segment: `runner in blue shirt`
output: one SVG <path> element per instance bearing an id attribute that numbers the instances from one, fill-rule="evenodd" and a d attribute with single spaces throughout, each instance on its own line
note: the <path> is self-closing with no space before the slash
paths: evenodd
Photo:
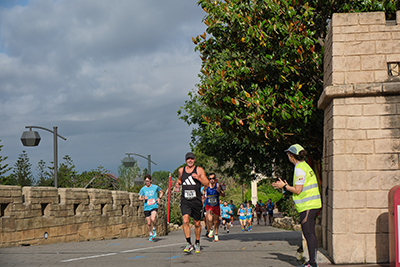
<path id="1" fill-rule="evenodd" d="M 248 231 L 252 231 L 252 219 L 253 209 L 250 205 L 250 201 L 248 202 L 247 203 L 247 207 L 245 208 L 246 212 L 246 217 L 248 229 Z"/>
<path id="2" fill-rule="evenodd" d="M 233 214 L 233 212 L 231 208 L 228 205 L 226 201 L 225 200 L 221 209 L 222 217 L 222 225 L 224 226 L 224 230 L 226 230 L 228 234 L 229 233 L 230 223 L 230 218 Z"/>
<path id="3" fill-rule="evenodd" d="M 234 214 L 236 210 L 235 204 L 234 206 L 233 201 L 233 200 L 230 200 L 230 204 L 228 204 L 228 208 L 229 206 Z M 233 227 L 233 222 L 234 218 L 233 214 L 230 218 L 230 226 Z"/>
<path id="4" fill-rule="evenodd" d="M 144 179 L 145 183 L 145 187 L 144 185 L 139 192 L 139 200 L 142 201 L 144 200 L 144 212 L 147 223 L 147 227 L 149 232 L 149 240 L 151 243 L 156 236 L 156 220 L 158 208 L 158 204 L 160 203 L 160 200 L 164 194 L 160 187 L 156 185 L 152 185 L 152 179 L 151 175 L 147 174 Z M 151 227 L 152 223 L 154 225 L 151 232 Z M 159 198 L 157 195 L 158 191 L 160 193 Z"/>
<path id="5" fill-rule="evenodd" d="M 246 210 L 243 206 L 243 204 L 240 204 L 240 208 L 238 210 L 237 215 L 239 216 L 239 220 L 241 225 L 242 232 L 244 232 L 244 228 L 246 223 Z"/>

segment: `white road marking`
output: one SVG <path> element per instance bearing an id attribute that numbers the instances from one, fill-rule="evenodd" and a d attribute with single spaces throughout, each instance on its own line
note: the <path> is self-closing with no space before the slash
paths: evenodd
<path id="1" fill-rule="evenodd" d="M 176 244 L 163 245 L 150 247 L 142 248 L 135 249 L 129 250 L 113 253 L 103 254 L 91 256 L 76 258 L 65 260 L 60 261 L 63 262 L 69 262 L 73 261 L 91 259 L 101 257 L 111 256 L 115 255 L 119 253 L 127 253 L 144 250 L 159 248 L 166 247 L 174 246 L 179 245 L 183 245 L 187 243 L 174 243 Z"/>

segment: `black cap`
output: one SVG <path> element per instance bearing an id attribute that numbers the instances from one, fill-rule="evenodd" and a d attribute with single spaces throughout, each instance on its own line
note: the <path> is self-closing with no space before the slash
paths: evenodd
<path id="1" fill-rule="evenodd" d="M 185 160 L 187 160 L 189 158 L 193 158 L 194 160 L 195 156 L 194 153 L 190 152 L 188 152 L 185 156 Z"/>

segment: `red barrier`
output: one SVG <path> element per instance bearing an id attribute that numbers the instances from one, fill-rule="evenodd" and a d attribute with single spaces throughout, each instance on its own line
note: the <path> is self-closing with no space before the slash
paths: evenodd
<path id="1" fill-rule="evenodd" d="M 399 256 L 400 252 L 399 249 L 400 249 L 399 245 L 400 237 L 400 208 L 400 184 L 392 188 L 389 192 L 388 197 L 389 205 L 389 251 L 390 267 L 400 267 L 400 260 Z"/>

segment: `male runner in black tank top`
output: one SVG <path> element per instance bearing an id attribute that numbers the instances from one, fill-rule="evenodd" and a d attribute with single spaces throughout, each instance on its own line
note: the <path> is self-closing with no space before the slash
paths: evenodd
<path id="1" fill-rule="evenodd" d="M 196 253 L 200 253 L 200 246 L 199 242 L 201 234 L 201 223 L 200 225 L 202 207 L 201 190 L 201 185 L 208 186 L 209 182 L 202 168 L 194 165 L 195 161 L 195 154 L 189 151 L 185 156 L 186 166 L 179 169 L 179 177 L 175 186 L 178 187 L 182 184 L 181 201 L 181 211 L 183 219 L 183 224 L 182 226 L 187 243 L 184 252 L 189 252 L 193 250 L 193 247 L 190 240 L 191 230 L 189 224 L 189 218 L 192 217 L 195 225 L 196 245 L 195 243 Z"/>

